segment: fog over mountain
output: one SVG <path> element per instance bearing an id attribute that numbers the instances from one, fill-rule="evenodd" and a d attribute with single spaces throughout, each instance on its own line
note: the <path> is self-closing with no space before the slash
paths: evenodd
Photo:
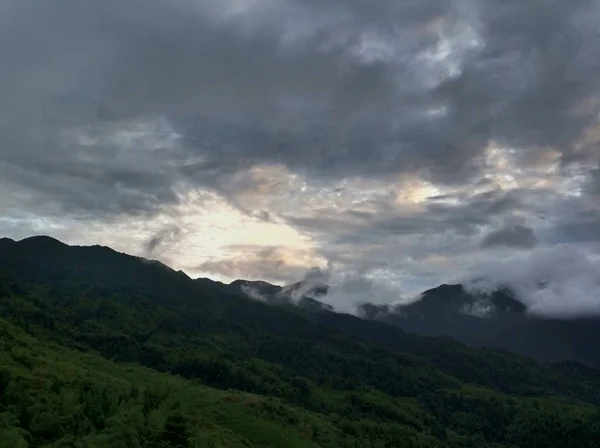
<path id="1" fill-rule="evenodd" d="M 491 263 L 478 269 L 480 277 L 471 277 L 465 284 L 473 292 L 484 291 L 492 291 L 504 286 L 510 288 L 518 299 L 526 306 L 529 313 L 546 317 L 573 318 L 585 316 L 600 316 L 600 262 L 598 258 L 587 257 L 569 245 L 559 245 L 550 249 L 537 250 L 527 257 L 512 259 Z"/>
<path id="2" fill-rule="evenodd" d="M 474 289 L 510 288 L 530 315 L 566 318 L 597 316 L 600 311 L 600 32 L 600 2 L 593 0 L 476 1 L 472 0 L 389 1 L 293 0 L 48 0 L 42 1 L 0 0 L 0 234 L 17 239 L 42 232 L 72 244 L 101 244 L 163 262 L 194 277 L 209 277 L 228 283 L 240 278 L 285 286 L 314 275 L 330 289 L 321 300 L 339 310 L 356 313 L 358 303 L 391 304 L 411 302 L 423 291 L 443 283 L 460 283 Z"/>

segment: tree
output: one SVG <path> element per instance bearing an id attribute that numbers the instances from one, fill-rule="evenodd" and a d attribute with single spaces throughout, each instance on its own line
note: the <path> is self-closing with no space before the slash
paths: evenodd
<path id="1" fill-rule="evenodd" d="M 172 411 L 168 416 L 163 430 L 161 435 L 161 439 L 164 443 L 163 447 L 176 448 L 186 448 L 190 446 L 189 441 L 190 433 L 187 420 L 180 411 Z"/>

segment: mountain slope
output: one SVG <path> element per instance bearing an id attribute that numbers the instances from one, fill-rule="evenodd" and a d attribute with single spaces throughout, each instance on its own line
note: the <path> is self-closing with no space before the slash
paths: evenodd
<path id="1" fill-rule="evenodd" d="M 367 303 L 360 305 L 357 313 L 365 319 L 392 324 L 412 333 L 435 336 L 448 336 L 472 346 L 503 349 L 543 361 L 574 361 L 600 368 L 600 351 L 596 349 L 600 344 L 600 317 L 585 317 L 566 319 L 551 318 L 528 314 L 526 306 L 518 300 L 506 289 L 485 294 L 469 292 L 461 285 L 442 285 L 424 292 L 418 301 L 405 305 L 378 305 Z M 312 297 L 304 297 L 300 300 L 294 300 L 291 295 L 285 295 L 285 289 L 265 282 L 253 282 L 238 280 L 230 285 L 250 297 L 272 304 L 295 303 L 303 307 L 315 310 L 333 310 L 329 306 L 315 299 L 327 295 L 328 287 L 319 285 L 313 288 Z M 301 282 L 287 287 L 293 291 L 302 288 Z M 302 289 L 311 292 L 310 284 Z"/>
<path id="2" fill-rule="evenodd" d="M 70 247 L 48 239 L 11 243 L 11 249 L 0 254 L 0 316 L 28 332 L 33 338 L 51 340 L 67 348 L 98 354 L 115 362 L 128 362 L 179 375 L 219 389 L 235 389 L 279 400 L 276 406 L 267 405 L 259 411 L 282 426 L 291 421 L 303 427 L 302 439 L 323 446 L 435 446 L 443 447 L 576 446 L 599 446 L 600 372 L 569 364 L 547 365 L 499 351 L 470 349 L 449 339 L 412 336 L 391 325 L 325 311 L 283 306 L 271 306 L 249 299 L 218 282 L 193 280 L 163 265 L 98 247 Z M 317 428 L 285 413 L 290 407 L 326 423 L 329 429 Z M 33 371 L 37 368 L 35 355 L 29 362 Z"/>
<path id="3" fill-rule="evenodd" d="M 178 441 L 190 446 L 237 447 L 262 446 L 300 448 L 315 448 L 319 446 L 302 437 L 299 425 L 276 423 L 276 416 L 264 411 L 269 406 L 280 406 L 279 402 L 254 395 L 220 391 L 189 382 L 174 376 L 160 373 L 134 365 L 118 365 L 93 354 L 83 354 L 53 344 L 42 342 L 0 318 L 0 445 L 13 448 L 32 446 L 81 446 L 107 447 L 154 446 L 179 446 Z M 340 435 L 330 423 L 317 424 L 317 416 L 292 408 L 289 413 L 335 438 Z"/>
<path id="4" fill-rule="evenodd" d="M 600 318 L 555 319 L 527 314 L 525 306 L 513 297 L 508 290 L 496 291 L 491 294 L 476 294 L 468 292 L 460 285 L 443 285 L 424 292 L 420 300 L 409 305 L 392 307 L 383 306 L 363 305 L 361 311 L 365 317 L 394 324 L 407 331 L 427 335 L 445 335 L 475 346 L 501 348 L 545 361 L 573 360 L 594 366 L 600 366 L 600 352 L 597 348 L 600 344 Z"/>

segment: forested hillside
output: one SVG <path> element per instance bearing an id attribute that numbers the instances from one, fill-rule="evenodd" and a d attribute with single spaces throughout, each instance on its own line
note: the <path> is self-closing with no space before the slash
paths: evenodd
<path id="1" fill-rule="evenodd" d="M 210 279 L 194 280 L 159 263 L 125 255 L 104 247 L 70 247 L 44 236 L 16 242 L 0 240 L 0 325 L 2 369 L 0 375 L 0 440 L 10 440 L 10 446 L 60 446 L 227 447 L 231 446 L 398 447 L 600 447 L 600 372 L 574 363 L 545 364 L 500 351 L 471 349 L 447 338 L 414 336 L 386 323 L 372 322 L 319 309 L 266 304 L 251 300 Z"/>
<path id="2" fill-rule="evenodd" d="M 527 307 L 508 289 L 482 293 L 469 291 L 461 285 L 443 285 L 422 293 L 420 300 L 407 305 L 390 306 L 366 304 L 360 308 L 364 317 L 389 323 L 396 325 L 407 331 L 427 335 L 443 335 L 451 337 L 473 346 L 497 348 L 502 348 L 543 361 L 575 361 L 595 367 L 600 366 L 600 318 L 594 315 L 582 316 L 551 317 L 529 313 Z"/>

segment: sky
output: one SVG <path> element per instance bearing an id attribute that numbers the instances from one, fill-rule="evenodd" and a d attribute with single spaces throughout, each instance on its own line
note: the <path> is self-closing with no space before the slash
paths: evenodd
<path id="1" fill-rule="evenodd" d="M 600 311 L 600 4 L 597 0 L 371 0 L 48 0 L 35 2 L 0 0 L 0 235 L 18 239 L 35 234 L 48 234 L 71 244 L 103 244 L 125 252 L 159 260 L 190 275 L 229 281 L 237 278 L 260 279 L 282 284 L 308 278 L 339 286 L 330 299 L 340 309 L 361 298 L 380 303 L 399 302 L 440 283 L 468 280 L 516 284 L 532 308 L 571 313 Z M 551 285 L 540 295 L 539 282 Z"/>

